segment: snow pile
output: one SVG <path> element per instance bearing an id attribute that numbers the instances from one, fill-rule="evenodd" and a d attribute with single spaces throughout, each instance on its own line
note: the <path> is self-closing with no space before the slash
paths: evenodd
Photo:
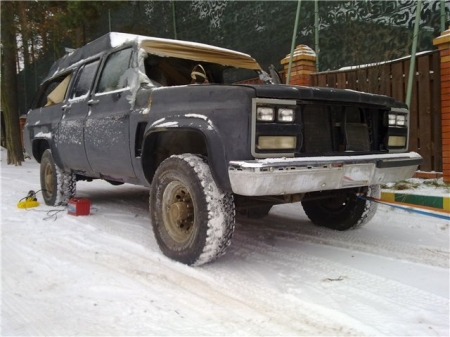
<path id="1" fill-rule="evenodd" d="M 6 151 L 2 149 L 1 177 L 2 273 L 2 335 L 38 336 L 43 335 L 123 336 L 136 335 L 305 335 L 449 336 L 449 225 L 446 221 L 408 213 L 381 206 L 372 221 L 364 227 L 354 231 L 338 232 L 312 225 L 298 204 L 275 206 L 266 219 L 255 221 L 238 219 L 235 234 L 226 255 L 210 265 L 194 268 L 171 261 L 161 254 L 153 237 L 148 211 L 148 192 L 146 188 L 127 185 L 116 186 L 100 181 L 77 183 L 77 195 L 91 200 L 91 215 L 82 217 L 69 216 L 65 209 L 44 206 L 22 211 L 15 206 L 31 190 L 39 190 L 39 165 L 29 159 L 20 167 L 6 166 Z M 51 210 L 62 210 L 54 217 L 48 217 Z"/>
<path id="2" fill-rule="evenodd" d="M 443 183 L 443 178 L 435 179 L 410 178 L 406 180 L 394 183 L 389 183 L 383 186 L 383 190 L 391 192 L 410 194 L 423 195 L 427 196 L 450 197 L 450 184 Z"/>

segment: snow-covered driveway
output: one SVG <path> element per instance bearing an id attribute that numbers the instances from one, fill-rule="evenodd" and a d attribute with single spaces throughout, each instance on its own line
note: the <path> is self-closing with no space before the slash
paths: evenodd
<path id="1" fill-rule="evenodd" d="M 395 210 L 382 206 L 372 222 L 359 230 L 340 232 L 312 226 L 299 205 L 276 206 L 266 219 L 257 221 L 239 219 L 233 241 L 226 255 L 214 263 L 195 269 L 169 260 L 161 254 L 153 237 L 147 209 L 148 193 L 144 188 L 128 185 L 116 187 L 102 181 L 77 183 L 78 196 L 90 198 L 92 205 L 90 217 L 72 217 L 64 211 L 47 220 L 47 211 L 55 208 L 42 205 L 35 209 L 21 210 L 16 207 L 17 202 L 31 190 L 39 190 L 39 165 L 28 159 L 21 168 L 8 166 L 2 148 L 2 215 L 2 335 L 111 335 L 376 335 L 449 336 L 449 223 L 445 221 Z"/>

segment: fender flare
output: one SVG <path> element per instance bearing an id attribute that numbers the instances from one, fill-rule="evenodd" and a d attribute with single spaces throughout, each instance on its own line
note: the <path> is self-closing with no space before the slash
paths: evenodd
<path id="1" fill-rule="evenodd" d="M 50 136 L 45 137 L 41 137 L 39 136 L 34 138 L 32 142 L 32 149 L 33 153 L 32 154 L 35 159 L 40 163 L 42 155 L 46 149 L 50 149 L 52 153 L 53 160 L 54 160 L 56 165 L 60 168 L 65 169 L 65 166 L 63 165 L 58 153 L 53 137 L 53 134 L 50 133 Z M 47 144 L 45 145 L 36 145 L 38 144 Z"/>
<path id="2" fill-rule="evenodd" d="M 142 154 L 148 154 L 153 153 L 152 148 L 154 144 L 155 135 L 162 132 L 190 131 L 199 133 L 203 136 L 206 146 L 208 157 L 208 163 L 214 180 L 220 189 L 227 191 L 232 192 L 228 171 L 228 162 L 224 145 L 221 136 L 210 120 L 205 116 L 197 117 L 175 116 L 174 117 L 164 118 L 153 123 L 145 130 L 143 139 Z M 150 184 L 156 171 L 149 169 L 151 165 L 152 156 L 143 156 L 141 164 L 145 177 Z"/>

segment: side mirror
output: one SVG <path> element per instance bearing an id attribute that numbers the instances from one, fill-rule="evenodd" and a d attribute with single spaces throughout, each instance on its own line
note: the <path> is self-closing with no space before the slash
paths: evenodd
<path id="1" fill-rule="evenodd" d="M 271 64 L 268 69 L 271 77 L 274 84 L 282 84 L 281 77 L 278 72 L 272 64 Z"/>

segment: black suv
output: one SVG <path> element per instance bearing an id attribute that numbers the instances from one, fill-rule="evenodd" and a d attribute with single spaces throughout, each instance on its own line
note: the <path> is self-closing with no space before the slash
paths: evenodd
<path id="1" fill-rule="evenodd" d="M 354 228 L 368 222 L 374 214 L 376 205 L 363 197 L 379 197 L 379 184 L 412 177 L 422 157 L 415 153 L 407 153 L 409 113 L 407 106 L 388 97 L 346 90 L 292 86 L 276 84 L 250 55 L 203 44 L 118 33 L 110 33 L 57 60 L 43 82 L 28 114 L 24 135 L 27 152 L 41 164 L 41 185 L 46 205 L 63 205 L 74 195 L 77 180 L 103 179 L 113 184 L 129 183 L 149 187 L 151 221 L 158 244 L 166 256 L 190 265 L 201 265 L 224 254 L 233 234 L 236 213 L 255 218 L 263 218 L 276 203 L 301 202 L 306 214 L 315 224 L 339 230 Z M 261 85 L 238 84 L 249 77 L 259 77 Z"/>

